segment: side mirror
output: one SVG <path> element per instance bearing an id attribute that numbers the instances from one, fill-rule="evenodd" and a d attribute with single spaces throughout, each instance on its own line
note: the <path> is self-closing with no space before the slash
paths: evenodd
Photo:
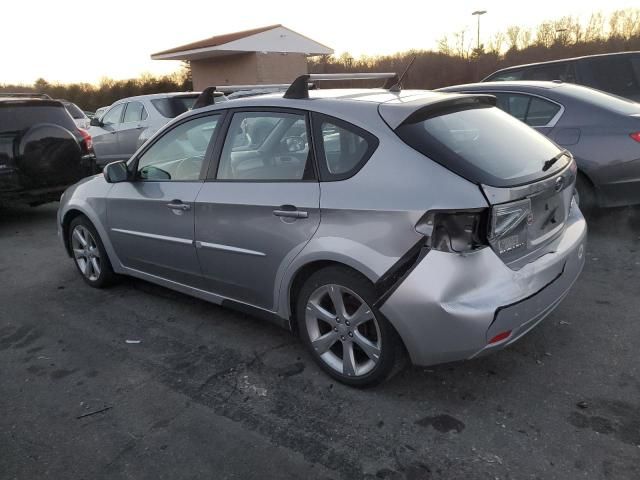
<path id="1" fill-rule="evenodd" d="M 304 151 L 306 148 L 306 143 L 304 139 L 300 137 L 292 136 L 294 137 L 286 137 L 284 140 L 286 151 L 290 153 L 294 153 Z"/>
<path id="2" fill-rule="evenodd" d="M 95 117 L 91 118 L 90 123 L 91 126 L 102 126 L 102 123 L 97 117 L 93 116 Z"/>
<path id="3" fill-rule="evenodd" d="M 103 173 L 105 180 L 109 183 L 118 183 L 127 181 L 129 178 L 129 174 L 126 162 L 122 161 L 117 161 L 108 164 L 103 168 Z"/>

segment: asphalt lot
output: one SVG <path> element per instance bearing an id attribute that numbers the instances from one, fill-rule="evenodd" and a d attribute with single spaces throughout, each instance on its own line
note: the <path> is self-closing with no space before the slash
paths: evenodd
<path id="1" fill-rule="evenodd" d="M 586 268 L 569 296 L 549 318 L 516 345 L 483 359 L 425 369 L 409 368 L 386 384 L 371 390 L 359 391 L 337 384 L 319 372 L 294 336 L 267 323 L 131 278 L 108 290 L 93 290 L 83 283 L 57 240 L 55 221 L 56 203 L 36 208 L 0 209 L 0 479 L 41 479 L 196 479 L 337 478 L 404 479 L 640 479 L 640 371 L 638 359 L 640 332 L 640 209 L 610 210 L 592 220 Z"/>

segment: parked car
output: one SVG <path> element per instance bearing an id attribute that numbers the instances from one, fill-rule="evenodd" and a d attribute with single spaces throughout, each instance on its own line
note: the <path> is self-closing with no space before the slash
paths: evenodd
<path id="1" fill-rule="evenodd" d="M 91 111 L 88 111 L 84 110 L 83 112 L 89 119 L 90 120 L 95 116 L 95 112 Z"/>
<path id="2" fill-rule="evenodd" d="M 559 80 L 564 82 L 580 84 L 627 98 L 636 101 L 640 101 L 640 52 L 622 52 L 618 53 L 595 55 L 515 66 L 499 70 L 485 78 L 482 82 L 527 80 L 546 81 Z"/>
<path id="3" fill-rule="evenodd" d="M 20 202 L 37 205 L 51 201 L 57 201 L 66 187 L 95 172 L 95 158 L 92 152 L 91 138 L 87 132 L 78 128 L 62 103 L 53 100 L 24 97 L 0 97 L 0 202 Z"/>
<path id="4" fill-rule="evenodd" d="M 95 151 L 99 168 L 110 162 L 120 160 L 127 160 L 144 142 L 169 121 L 190 109 L 200 93 L 188 92 L 190 93 L 170 93 L 145 95 L 121 99 L 111 105 L 105 113 L 92 119 L 89 131 L 93 138 Z"/>
<path id="5" fill-rule="evenodd" d="M 103 115 L 109 108 L 108 106 L 104 107 L 97 108 L 92 118 L 95 118 L 100 119 Z"/>
<path id="6" fill-rule="evenodd" d="M 361 78 L 353 75 L 305 75 L 296 80 L 284 94 L 269 94 L 214 104 L 187 112 L 166 125 L 128 161 L 108 164 L 103 173 L 70 187 L 62 197 L 58 215 L 59 235 L 86 284 L 104 288 L 119 274 L 134 276 L 219 304 L 251 312 L 297 331 L 320 367 L 335 379 L 353 386 L 371 385 L 391 375 L 405 350 L 414 364 L 427 365 L 478 357 L 511 344 L 533 328 L 561 302 L 580 273 L 585 259 L 586 224 L 573 196 L 577 168 L 571 154 L 496 107 L 493 97 L 392 89 L 308 90 L 307 81 Z M 362 79 L 389 78 L 392 74 L 363 74 Z"/>
<path id="7" fill-rule="evenodd" d="M 63 99 L 58 99 L 65 107 L 74 120 L 74 122 L 78 127 L 87 130 L 90 126 L 90 119 L 78 106 L 73 103 Z"/>
<path id="8" fill-rule="evenodd" d="M 439 91 L 469 93 L 473 94 L 484 93 L 495 95 L 498 107 L 544 134 L 561 146 L 570 150 L 576 160 L 579 170 L 577 185 L 583 210 L 597 206 L 605 207 L 636 204 L 640 203 L 640 104 L 582 86 L 555 82 L 492 82 L 446 87 Z"/>

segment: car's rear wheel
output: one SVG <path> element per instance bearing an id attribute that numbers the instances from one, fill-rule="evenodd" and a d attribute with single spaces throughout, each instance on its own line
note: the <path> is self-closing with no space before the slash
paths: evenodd
<path id="1" fill-rule="evenodd" d="M 373 305 L 375 301 L 375 290 L 370 281 L 355 272 L 339 267 L 328 267 L 315 273 L 306 281 L 299 294 L 297 305 L 297 316 L 300 333 L 314 359 L 325 372 L 342 383 L 358 387 L 372 386 L 391 376 L 402 359 L 403 351 L 402 345 L 397 334 L 391 325 Z"/>
<path id="2" fill-rule="evenodd" d="M 598 204 L 596 193 L 594 188 L 590 181 L 583 173 L 579 172 L 576 183 L 577 198 L 580 210 L 584 213 L 590 213 L 597 208 Z"/>
<path id="3" fill-rule="evenodd" d="M 86 217 L 81 215 L 73 219 L 70 225 L 69 232 L 69 243 L 76 266 L 84 281 L 89 285 L 96 288 L 101 288 L 113 283 L 116 277 L 109 260 L 106 251 L 98 234 L 95 228 L 92 224 Z"/>

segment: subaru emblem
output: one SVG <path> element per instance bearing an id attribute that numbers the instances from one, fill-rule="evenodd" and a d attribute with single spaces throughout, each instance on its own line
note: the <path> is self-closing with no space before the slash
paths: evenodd
<path id="1" fill-rule="evenodd" d="M 564 178 L 562 177 L 558 177 L 555 182 L 555 191 L 558 192 L 563 189 L 564 183 Z"/>

